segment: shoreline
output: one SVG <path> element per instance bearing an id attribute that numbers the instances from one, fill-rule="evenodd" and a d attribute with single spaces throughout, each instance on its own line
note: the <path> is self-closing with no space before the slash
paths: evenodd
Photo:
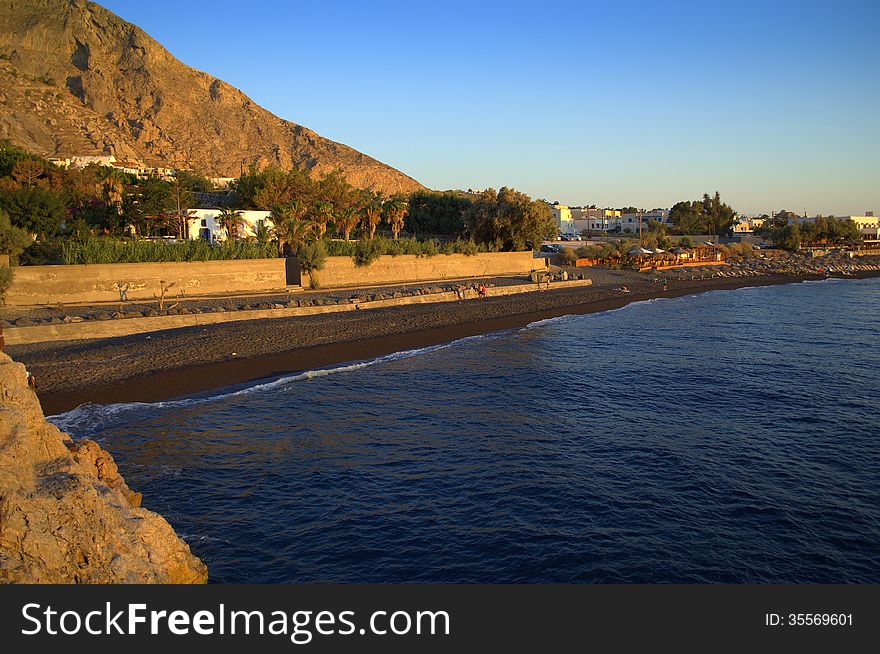
<path id="1" fill-rule="evenodd" d="M 31 367 L 38 379 L 57 374 L 62 380 L 42 391 L 39 385 L 37 391 L 47 415 L 60 414 L 87 403 L 112 404 L 129 402 L 153 402 L 206 393 L 224 388 L 246 385 L 271 377 L 366 360 L 387 354 L 447 343 L 470 336 L 524 327 L 532 322 L 566 315 L 581 315 L 613 310 L 635 302 L 662 297 L 671 298 L 719 290 L 797 283 L 809 280 L 823 280 L 823 275 L 776 276 L 700 280 L 670 284 L 666 292 L 652 285 L 622 296 L 614 293 L 612 288 L 588 287 L 589 291 L 548 290 L 537 298 L 491 298 L 487 300 L 468 300 L 445 307 L 450 315 L 441 315 L 449 324 L 431 326 L 439 316 L 424 316 L 425 306 L 396 307 L 382 311 L 356 312 L 358 320 L 367 314 L 373 334 L 349 339 L 345 329 L 326 335 L 317 333 L 321 328 L 333 330 L 325 318 L 314 321 L 295 318 L 284 320 L 283 328 L 299 332 L 295 327 L 313 327 L 317 330 L 308 335 L 321 342 L 284 348 L 282 329 L 274 330 L 272 321 L 258 321 L 228 333 L 216 334 L 220 346 L 238 343 L 235 332 L 260 332 L 255 354 L 228 354 L 220 360 L 199 362 L 198 353 L 185 349 L 196 338 L 200 343 L 211 340 L 211 334 L 193 334 L 208 331 L 195 328 L 171 330 L 146 337 L 151 347 L 144 348 L 145 337 L 123 337 L 84 344 L 76 342 L 56 343 L 34 352 L 15 352 L 11 354 Z M 127 374 L 123 366 L 115 365 L 114 360 L 122 361 L 134 348 L 160 350 L 152 359 L 143 353 L 139 373 Z M 867 272 L 839 279 L 861 279 L 880 275 Z M 89 365 L 93 380 L 75 373 Z M 356 336 L 358 325 L 351 325 Z M 274 340 L 272 331 L 280 332 Z"/>

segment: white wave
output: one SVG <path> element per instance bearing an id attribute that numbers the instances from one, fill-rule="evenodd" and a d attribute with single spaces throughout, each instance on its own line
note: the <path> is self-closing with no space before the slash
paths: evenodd
<path id="1" fill-rule="evenodd" d="M 467 337 L 446 343 L 392 353 L 367 360 L 330 368 L 310 370 L 216 395 L 193 397 L 147 403 L 143 402 L 108 404 L 99 404 L 87 403 L 61 414 L 46 417 L 61 430 L 75 435 L 92 434 L 130 418 L 132 414 L 143 412 L 153 415 L 164 410 L 193 406 L 276 389 L 298 382 L 321 378 L 330 375 L 355 371 L 377 365 L 420 356 L 468 342 L 489 338 L 493 334 L 483 334 Z"/>
<path id="2" fill-rule="evenodd" d="M 569 320 L 580 316 L 576 314 L 567 314 L 564 315 L 540 320 L 530 323 L 523 327 L 522 330 L 529 330 L 534 329 Z"/>
<path id="3" fill-rule="evenodd" d="M 861 281 L 854 279 L 849 278 L 833 277 L 828 277 L 828 278 L 816 280 L 803 280 L 799 283 L 804 284 L 823 284 L 843 282 L 856 281 Z"/>

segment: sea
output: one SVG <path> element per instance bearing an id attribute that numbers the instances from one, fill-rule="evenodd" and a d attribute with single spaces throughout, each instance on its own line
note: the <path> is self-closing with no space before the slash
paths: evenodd
<path id="1" fill-rule="evenodd" d="M 205 395 L 149 404 L 87 405 L 50 419 L 76 437 L 94 438 L 113 454 L 130 487 L 143 492 L 143 505 L 162 514 L 208 566 L 212 582 L 715 583 L 880 583 L 880 277 L 745 288 L 639 302 L 607 312 L 559 317 L 508 330 L 320 370 L 303 371 Z"/>

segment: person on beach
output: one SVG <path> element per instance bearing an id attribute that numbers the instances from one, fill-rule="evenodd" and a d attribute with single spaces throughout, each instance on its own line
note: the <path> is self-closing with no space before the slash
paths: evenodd
<path id="1" fill-rule="evenodd" d="M 487 294 L 487 289 L 485 285 L 486 284 L 480 283 L 478 287 L 478 294 L 479 298 L 485 298 Z"/>

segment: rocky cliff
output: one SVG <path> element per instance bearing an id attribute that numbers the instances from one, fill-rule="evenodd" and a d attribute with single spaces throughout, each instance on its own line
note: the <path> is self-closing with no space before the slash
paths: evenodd
<path id="1" fill-rule="evenodd" d="M 36 394 L 28 387 L 25 368 L 0 351 L 0 583 L 205 583 L 208 570 L 160 515 L 140 507 L 141 495 L 129 489 L 117 469 L 112 456 L 91 440 L 73 440 L 45 420 Z"/>
<path id="2" fill-rule="evenodd" d="M 277 117 L 222 80 L 184 65 L 145 32 L 96 4 L 82 0 L 3 0 L 0 4 L 0 137 L 44 156 L 113 154 L 119 159 L 137 159 L 149 165 L 193 169 L 209 176 L 237 177 L 241 166 L 274 164 L 287 168 L 294 164 L 319 175 L 339 167 L 352 185 L 391 193 L 412 191 L 423 187 L 412 178 L 349 147 L 324 138 L 309 129 Z"/>

